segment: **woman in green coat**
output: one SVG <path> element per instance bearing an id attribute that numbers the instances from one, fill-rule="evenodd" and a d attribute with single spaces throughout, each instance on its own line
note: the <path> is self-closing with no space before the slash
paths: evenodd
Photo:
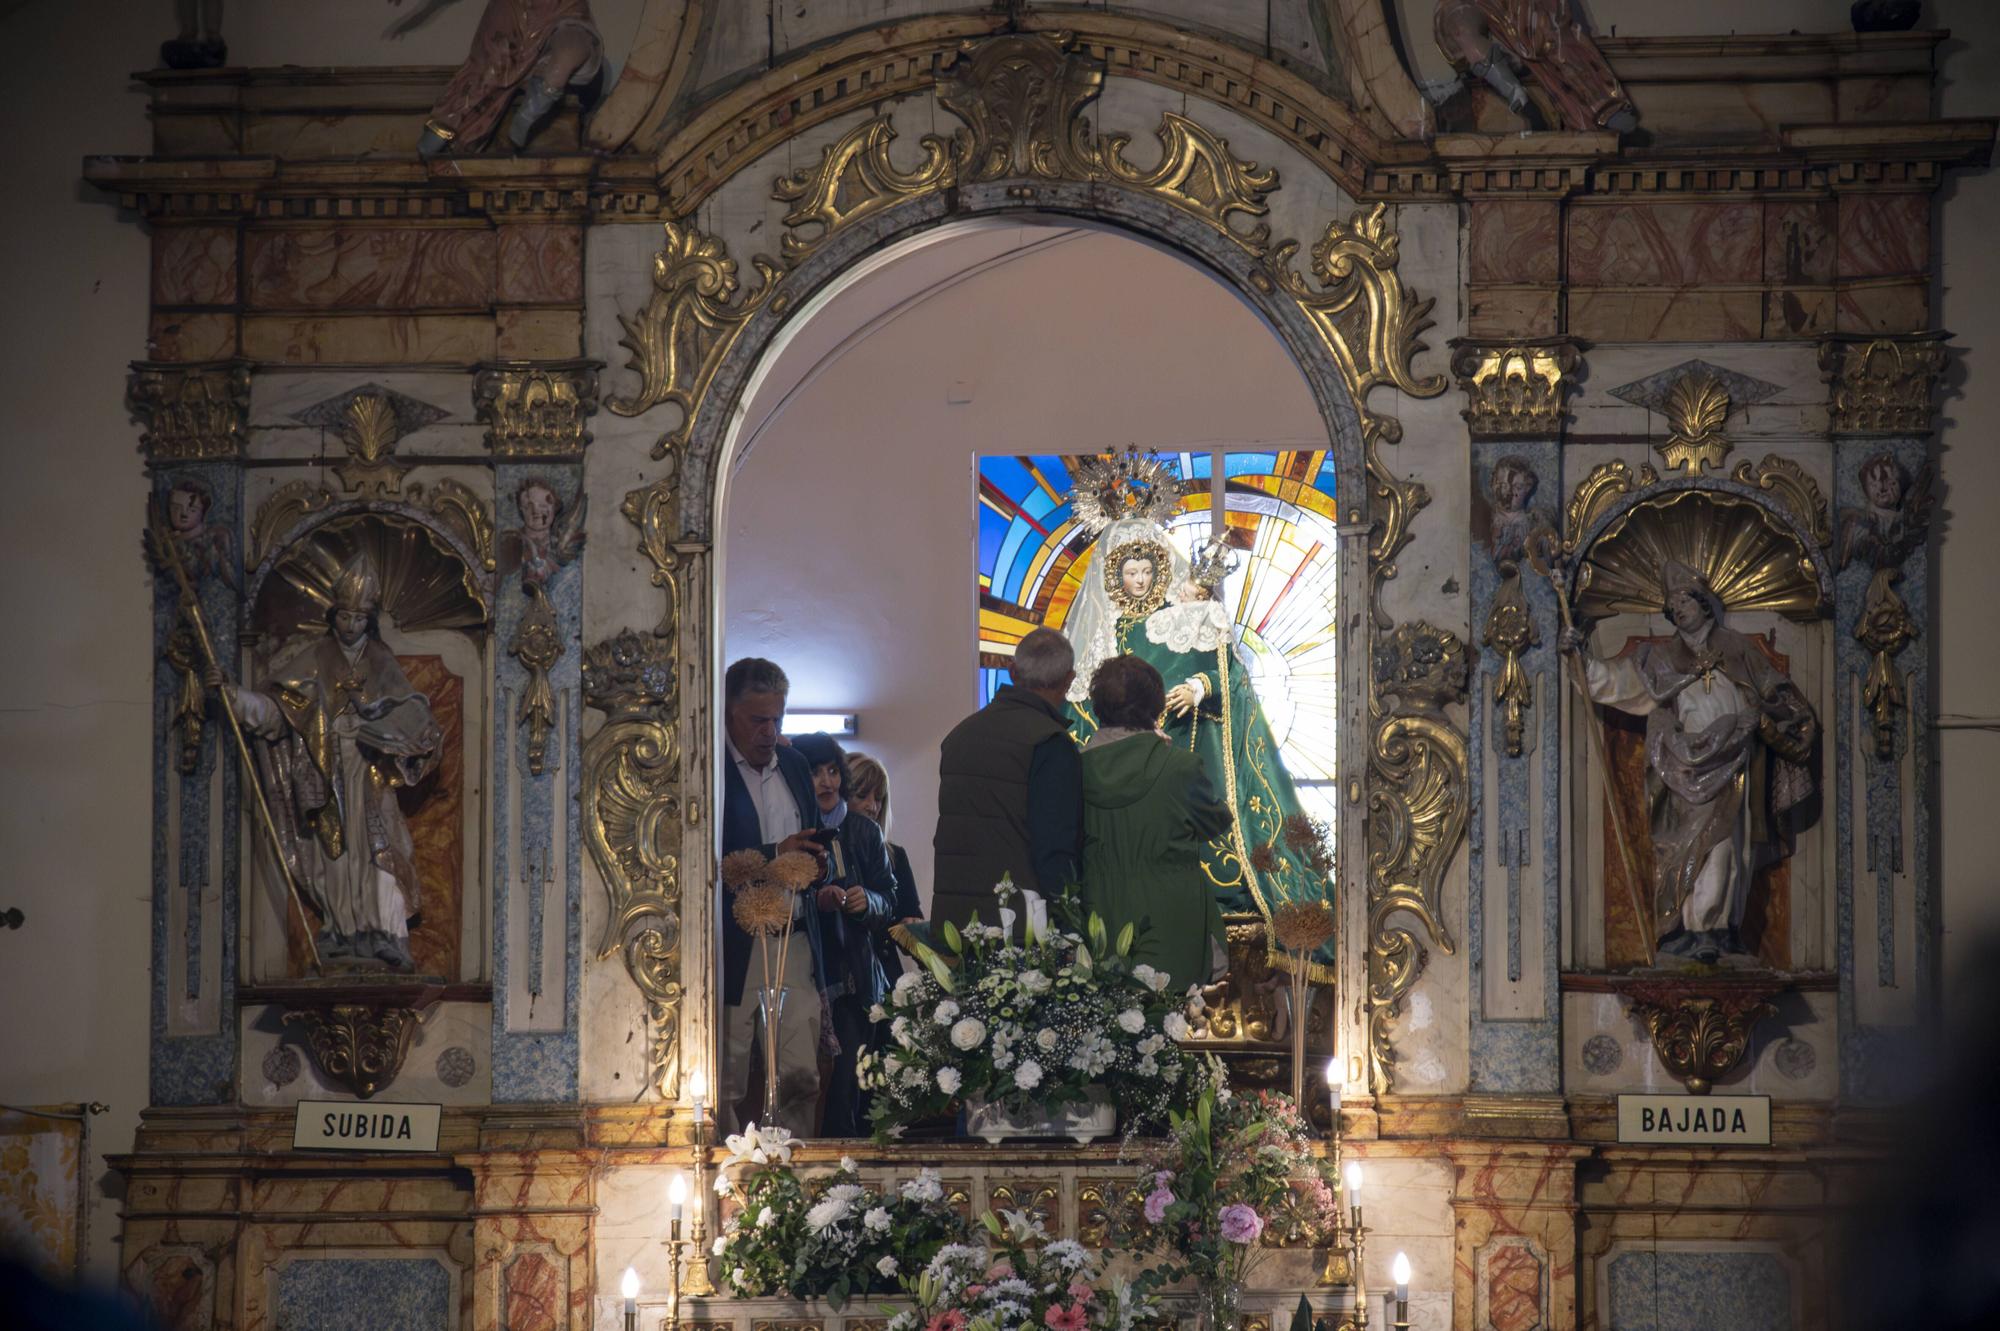
<path id="1" fill-rule="evenodd" d="M 1081 870 L 1083 903 L 1115 934 L 1129 922 L 1143 926 L 1132 957 L 1168 974 L 1172 991 L 1208 981 L 1226 965 L 1225 933 L 1216 896 L 1201 865 L 1205 846 L 1230 828 L 1232 812 L 1213 790 L 1198 756 L 1169 742 L 1156 727 L 1167 705 L 1163 678 L 1155 668 L 1134 655 L 1120 655 L 1098 664 L 1089 698 L 1098 726 L 1083 749 L 1084 839 Z"/>

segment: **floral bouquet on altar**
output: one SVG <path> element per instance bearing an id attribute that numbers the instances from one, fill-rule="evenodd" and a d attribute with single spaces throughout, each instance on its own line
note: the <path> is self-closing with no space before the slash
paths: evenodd
<path id="1" fill-rule="evenodd" d="M 855 1161 L 845 1156 L 833 1173 L 803 1179 L 791 1166 L 792 1137 L 784 1128 L 759 1129 L 753 1124 L 725 1141 L 732 1155 L 717 1178 L 716 1192 L 738 1202 L 713 1245 L 725 1282 L 742 1296 L 788 1295 L 797 1298 L 824 1297 L 836 1311 L 854 1296 L 897 1292 L 907 1269 L 921 1269 L 944 1245 L 965 1239 L 966 1222 L 947 1205 L 938 1172 L 927 1169 L 889 1193 L 862 1185 Z"/>
<path id="2" fill-rule="evenodd" d="M 1339 1217 L 1334 1163 L 1316 1150 L 1307 1124 L 1290 1098 L 1274 1091 L 1233 1096 L 1224 1085 L 1205 1087 L 1190 1113 L 1173 1113 L 1170 1132 L 1143 1160 L 1139 1180 L 1143 1198 L 1140 1216 L 1128 1219 L 1120 1235 L 1135 1252 L 1163 1254 L 1166 1262 L 1140 1282 L 1192 1280 L 1202 1289 L 1209 1326 L 1233 1325 L 1235 1299 L 1265 1243 L 1319 1245 L 1332 1236 Z"/>
<path id="3" fill-rule="evenodd" d="M 890 1020 L 891 1045 L 864 1051 L 858 1060 L 862 1085 L 873 1092 L 872 1116 L 879 1136 L 891 1136 L 913 1121 L 952 1114 L 961 1100 L 1001 1103 L 1027 1110 L 1086 1104 L 1095 1094 L 1124 1109 L 1128 1126 L 1164 1125 L 1170 1112 L 1191 1105 L 1206 1083 L 1206 1066 L 1179 1048 L 1203 1002 L 1192 988 L 1185 998 L 1166 993 L 1168 975 L 1129 960 L 1135 933 L 1129 924 L 1114 941 L 1094 914 L 1079 929 L 1049 926 L 1031 893 L 1023 942 L 1010 941 L 1010 928 L 971 922 L 962 932 L 947 922 L 939 929 L 943 951 L 920 943 L 912 950 L 924 969 L 900 976 L 887 1002 L 871 1011 L 873 1021 Z M 997 889 L 1003 921 L 1011 921 L 1012 883 L 1004 879 Z M 1073 896 L 1057 902 L 1057 913 L 1074 922 L 1078 912 Z"/>
<path id="4" fill-rule="evenodd" d="M 1130 1283 L 1104 1276 L 1098 1258 L 1073 1239 L 1051 1241 L 1039 1221 L 1018 1211 L 1005 1211 L 998 1219 L 990 1212 L 983 1216 L 989 1247 L 952 1244 L 940 1248 L 918 1275 L 904 1281 L 916 1307 L 895 1314 L 885 1331 L 1109 1331 L 1129 1331 L 1141 1320 L 1155 1317 L 1158 1309 Z"/>

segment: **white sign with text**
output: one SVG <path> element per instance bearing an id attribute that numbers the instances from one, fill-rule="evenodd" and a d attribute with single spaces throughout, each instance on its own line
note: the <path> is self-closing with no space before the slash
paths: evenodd
<path id="1" fill-rule="evenodd" d="M 306 1100 L 297 1105 L 293 1149 L 333 1150 L 369 1152 L 431 1152 L 437 1149 L 442 1106 L 437 1104 L 330 1102 Z"/>
<path id="2" fill-rule="evenodd" d="M 1769 1096 L 1623 1094 L 1618 1096 L 1618 1141 L 1625 1144 L 1732 1145 L 1769 1146 L 1772 1137 Z"/>

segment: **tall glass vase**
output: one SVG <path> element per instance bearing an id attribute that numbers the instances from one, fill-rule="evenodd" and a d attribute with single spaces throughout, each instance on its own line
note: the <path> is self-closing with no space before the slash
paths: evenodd
<path id="1" fill-rule="evenodd" d="M 1309 1115 L 1306 1099 L 1305 1053 L 1308 1010 L 1310 1003 L 1310 981 L 1307 971 L 1308 956 L 1290 953 L 1296 967 L 1289 976 L 1291 1007 L 1291 1093 L 1295 1106 L 1302 1115 Z"/>
<path id="2" fill-rule="evenodd" d="M 762 1125 L 768 1127 L 775 1123 L 779 1081 L 778 1047 L 783 1009 L 788 988 L 780 987 L 759 989 L 759 1015 L 764 1064 L 763 1108 Z"/>
<path id="3" fill-rule="evenodd" d="M 1197 1331 L 1237 1331 L 1241 1323 L 1242 1283 L 1233 1279 L 1220 1279 L 1203 1284 L 1198 1290 L 1195 1327 Z"/>

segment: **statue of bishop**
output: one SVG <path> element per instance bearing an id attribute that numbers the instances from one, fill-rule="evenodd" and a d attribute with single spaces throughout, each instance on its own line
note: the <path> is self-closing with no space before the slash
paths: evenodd
<path id="1" fill-rule="evenodd" d="M 1595 702 L 1646 718 L 1645 748 L 1654 864 L 1653 928 L 1660 953 L 1711 963 L 1746 950 L 1739 933 L 1754 872 L 1788 855 L 1817 787 L 1810 763 L 1819 724 L 1811 706 L 1789 678 L 1749 636 L 1723 626 L 1723 603 L 1697 572 L 1674 560 L 1664 568 L 1664 613 L 1675 631 L 1663 641 L 1644 641 L 1612 660 L 1583 656 L 1589 697 Z M 1567 629 L 1561 646 L 1568 651 L 1582 650 L 1581 633 Z"/>
<path id="2" fill-rule="evenodd" d="M 365 557 L 357 557 L 341 571 L 327 615 L 328 632 L 279 663 L 260 690 L 225 685 L 252 743 L 279 844 L 278 850 L 305 900 L 321 920 L 316 942 L 321 957 L 404 971 L 413 969 L 408 930 L 421 902 L 412 841 L 396 792 L 424 780 L 437 758 L 441 736 L 427 697 L 413 688 L 379 633 L 380 583 Z"/>

